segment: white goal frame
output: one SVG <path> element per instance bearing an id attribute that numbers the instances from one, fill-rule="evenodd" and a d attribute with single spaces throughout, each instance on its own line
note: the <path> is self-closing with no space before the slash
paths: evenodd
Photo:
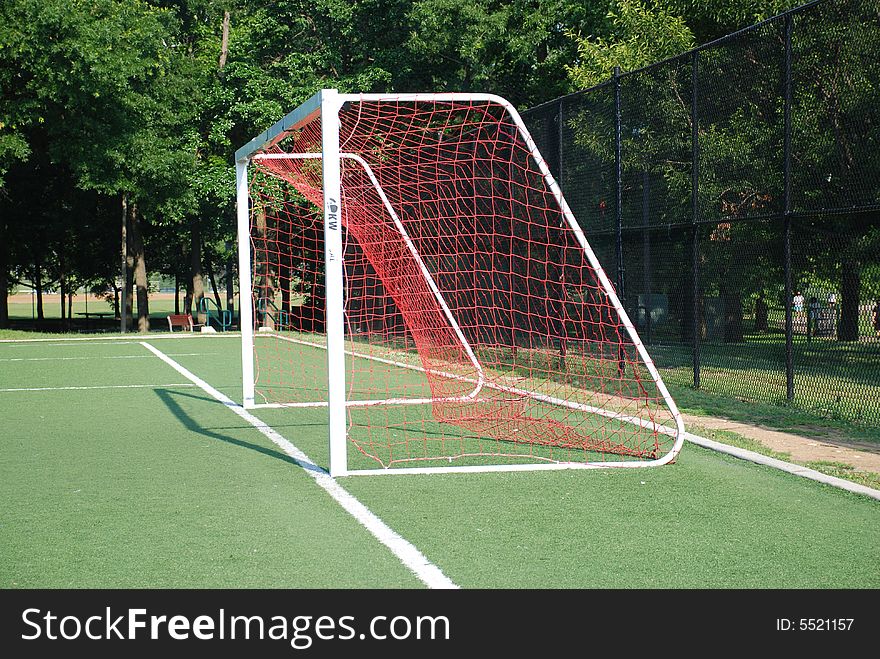
<path id="1" fill-rule="evenodd" d="M 261 134 L 236 151 L 236 208 L 239 263 L 241 350 L 244 408 L 279 407 L 328 407 L 329 472 L 332 477 L 366 474 L 395 474 L 649 467 L 667 464 L 677 457 L 685 438 L 684 424 L 677 407 L 615 291 L 517 110 L 504 98 L 490 94 L 447 93 L 381 94 L 342 94 L 334 89 L 323 89 Z M 517 128 L 532 155 L 568 226 L 573 232 L 642 361 L 653 379 L 676 427 L 665 426 L 639 418 L 518 388 L 487 382 L 483 368 L 397 214 L 378 182 L 369 164 L 359 154 L 340 152 L 339 111 L 346 102 L 383 102 L 443 102 L 466 101 L 489 102 L 503 107 Z M 475 401 L 484 387 L 631 423 L 676 438 L 672 447 L 666 454 L 653 460 L 605 462 L 545 462 L 533 464 L 399 468 L 349 470 L 347 455 L 346 406 L 428 404 L 435 401 L 425 398 L 346 400 L 345 365 L 346 354 L 468 382 L 475 386 L 468 395 L 439 401 Z M 276 338 L 326 350 L 328 367 L 327 400 L 297 403 L 256 403 L 255 394 L 253 292 L 248 177 L 249 162 L 263 159 L 322 159 L 326 316 L 326 346 L 276 334 Z M 346 350 L 344 335 L 343 255 L 341 196 L 341 163 L 348 159 L 361 166 L 375 189 L 476 372 L 475 378 L 425 369 L 419 366 Z M 322 153 L 262 153 L 319 116 L 322 121 Z"/>

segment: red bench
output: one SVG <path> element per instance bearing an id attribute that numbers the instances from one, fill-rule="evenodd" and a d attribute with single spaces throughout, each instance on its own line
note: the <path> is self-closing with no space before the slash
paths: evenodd
<path id="1" fill-rule="evenodd" d="M 169 325 L 169 331 L 173 332 L 175 327 L 180 327 L 194 332 L 194 324 L 191 314 L 169 314 L 167 318 Z"/>

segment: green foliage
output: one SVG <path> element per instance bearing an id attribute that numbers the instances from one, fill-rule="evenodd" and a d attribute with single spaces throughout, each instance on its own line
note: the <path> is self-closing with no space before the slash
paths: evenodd
<path id="1" fill-rule="evenodd" d="M 753 24 L 766 20 L 787 10 L 804 4 L 804 0 L 659 0 L 656 4 L 663 7 L 669 12 L 678 16 L 685 17 L 699 44 L 703 44 Z"/>
<path id="2" fill-rule="evenodd" d="M 43 141 L 49 161 L 69 166 L 81 187 L 112 193 L 131 188 L 137 176 L 155 174 L 158 150 L 150 133 L 179 114 L 179 108 L 172 103 L 177 94 L 161 94 L 171 89 L 175 67 L 174 53 L 166 38 L 174 23 L 172 14 L 139 1 L 87 0 L 14 0 L 6 5 L 6 19 L 17 28 L 4 31 L 4 54 L 18 61 L 18 73 L 4 78 L 4 96 L 7 100 L 3 121 L 25 133 L 30 143 Z"/>
<path id="3" fill-rule="evenodd" d="M 506 4 L 481 0 L 471 5 L 445 0 L 363 0 L 225 0 L 9 0 L 0 7 L 0 182 L 4 216 L 14 220 L 3 256 L 14 279 L 34 275 L 33 268 L 59 271 L 62 258 L 67 269 L 80 266 L 26 229 L 35 226 L 73 246 L 86 240 L 83 216 L 90 216 L 108 237 L 83 252 L 109 276 L 117 266 L 118 196 L 125 192 L 143 216 L 146 245 L 154 265 L 168 274 L 184 275 L 189 263 L 189 231 L 197 225 L 206 259 L 216 264 L 228 256 L 225 243 L 234 237 L 234 150 L 324 86 L 353 91 L 475 90 L 502 93 L 518 103 L 536 103 L 569 90 L 564 66 L 575 54 L 565 30 L 589 30 L 601 21 L 605 7 L 591 8 L 573 0 L 515 0 Z M 81 201 L 100 199 L 100 212 L 88 212 Z M 228 11 L 228 40 L 223 39 L 224 14 Z M 36 196 L 44 200 L 39 206 L 28 202 Z"/>
<path id="4" fill-rule="evenodd" d="M 876 101 L 880 71 L 875 51 L 880 34 L 873 2 L 831 0 L 792 15 L 793 91 L 792 115 L 791 211 L 805 214 L 795 224 L 794 286 L 816 292 L 836 291 L 842 300 L 840 341 L 859 337 L 859 305 L 877 292 L 876 257 L 878 250 L 876 214 L 860 212 L 880 204 L 880 117 Z M 784 97 L 782 83 L 784 21 L 778 20 L 700 51 L 696 57 L 699 157 L 698 220 L 719 223 L 702 230 L 701 285 L 704 295 L 721 298 L 730 313 L 725 320 L 725 341 L 743 340 L 736 321 L 761 290 L 783 304 L 783 254 L 779 222 L 735 222 L 752 218 L 781 218 L 784 203 L 783 164 Z M 686 55 L 621 79 L 622 121 L 623 217 L 640 217 L 642 198 L 629 183 L 650 174 L 652 195 L 663 200 L 650 219 L 653 225 L 683 225 L 691 222 L 692 79 L 692 58 Z M 601 173 L 614 171 L 614 88 L 607 84 L 571 100 L 566 106 L 565 123 L 574 140 L 564 177 L 578 182 L 588 210 L 611 195 L 615 184 Z M 615 17 L 610 38 L 580 40 L 580 61 L 570 69 L 573 81 L 583 87 L 609 81 L 612 65 L 630 57 L 636 67 L 643 43 L 681 23 L 673 2 L 640 5 L 626 31 L 612 32 L 624 22 Z M 686 26 L 760 18 L 759 3 L 734 3 L 727 14 L 715 2 L 687 14 Z M 672 22 L 663 27 L 663 12 L 671 12 Z M 598 229 L 611 228 L 600 218 L 593 220 Z M 682 282 L 664 283 L 668 294 Z M 675 258 L 687 258 L 684 242 Z M 767 14 L 778 6 L 767 2 Z M 652 30 L 640 30 L 640 19 Z"/>
<path id="5" fill-rule="evenodd" d="M 118 197 L 125 191 L 142 212 L 152 264 L 164 273 L 183 275 L 189 266 L 190 229 L 198 225 L 207 259 L 216 265 L 227 258 L 226 241 L 234 239 L 234 150 L 324 86 L 349 91 L 478 91 L 499 93 L 523 108 L 608 79 L 615 65 L 629 71 L 794 5 L 790 0 L 626 0 L 585 3 L 574 0 L 473 0 L 362 0 L 8 0 L 0 5 L 0 200 L 7 237 L 0 260 L 16 280 L 40 263 L 50 281 L 61 271 L 60 260 L 86 277 L 99 270 L 109 277 L 118 266 Z M 855 18 L 838 34 L 818 33 L 795 54 L 800 69 L 794 123 L 798 176 L 830 179 L 794 201 L 803 205 L 850 203 L 847 179 L 865 180 L 878 169 L 875 35 L 870 21 Z M 780 107 L 777 70 L 755 65 L 756 54 L 747 50 L 742 61 L 713 61 L 709 51 L 701 61 L 701 77 L 716 72 L 717 85 L 729 84 L 747 100 L 722 120 L 701 123 L 700 208 L 705 217 L 722 217 L 779 207 Z M 624 132 L 624 173 L 630 177 L 646 171 L 666 189 L 665 223 L 689 211 L 689 73 L 672 64 L 647 81 L 626 80 L 625 98 L 652 99 L 644 108 L 631 108 Z M 580 147 L 599 163 L 613 162 L 606 103 L 597 113 L 579 110 L 565 119 Z M 829 283 L 841 277 L 836 251 L 869 263 L 877 243 L 854 218 L 840 218 L 865 238 L 818 253 L 804 277 Z M 724 279 L 736 279 L 741 264 L 733 257 L 749 237 L 732 231 L 726 254 L 707 266 L 706 290 L 717 293 Z M 566 171 L 598 202 L 608 194 L 600 177 L 582 177 L 584 163 L 571 161 Z M 877 274 L 867 265 L 862 286 L 866 295 L 876 288 Z M 760 255 L 767 272 L 778 278 L 779 262 L 771 255 Z M 822 58 L 822 43 L 836 44 L 836 58 Z M 225 11 L 230 15 L 225 53 L 222 35 Z M 763 283 L 748 281 L 743 294 L 753 294 Z M 34 227 L 58 240 L 38 239 Z M 877 200 L 875 189 L 862 195 Z"/>
<path id="6" fill-rule="evenodd" d="M 608 36 L 582 37 L 576 34 L 570 34 L 577 42 L 578 59 L 576 63 L 567 67 L 572 83 L 579 88 L 588 88 L 607 80 L 617 66 L 623 71 L 630 71 L 684 52 L 694 45 L 693 34 L 684 19 L 661 7 L 652 8 L 641 0 L 618 0 L 607 16 L 609 24 Z"/>
<path id="7" fill-rule="evenodd" d="M 411 30 L 405 42 L 406 70 L 400 82 L 407 85 L 407 90 L 474 91 L 499 93 L 518 105 L 539 103 L 569 90 L 564 68 L 575 56 L 575 46 L 567 36 L 570 31 L 591 30 L 603 20 L 604 8 L 601 3 L 581 3 L 568 0 L 515 0 L 503 3 L 486 0 L 463 3 L 456 0 L 421 0 L 413 4 L 406 17 Z"/>
<path id="8" fill-rule="evenodd" d="M 0 154 L 0 187 L 9 168 L 13 163 L 23 161 L 30 155 L 31 151 L 25 136 L 13 127 L 8 126 L 4 123 L 0 122 Z"/>

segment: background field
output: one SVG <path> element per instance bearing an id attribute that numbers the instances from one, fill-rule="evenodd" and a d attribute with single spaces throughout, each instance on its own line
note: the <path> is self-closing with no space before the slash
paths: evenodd
<path id="1" fill-rule="evenodd" d="M 43 294 L 44 321 L 37 320 L 35 295 L 28 293 L 19 293 L 8 297 L 9 315 L 14 327 L 31 330 L 35 329 L 56 330 L 60 327 L 61 319 L 60 295 L 56 294 Z M 80 291 L 73 299 L 73 310 L 70 330 L 115 330 L 119 328 L 119 320 L 114 313 L 114 305 L 103 298 Z M 166 315 L 175 312 L 174 293 L 151 292 L 149 296 L 150 325 L 156 328 L 167 328 Z M 136 324 L 137 312 L 137 305 L 135 300 L 133 312 Z M 182 293 L 178 302 L 182 309 L 183 299 Z M 236 306 L 238 298 L 236 294 L 235 301 Z"/>
<path id="2" fill-rule="evenodd" d="M 0 583 L 4 588 L 125 587 L 421 588 L 425 585 L 324 491 L 302 467 L 242 419 L 155 356 L 139 342 L 144 339 L 233 400 L 240 400 L 239 340 L 235 335 L 164 338 L 156 334 L 138 338 L 0 343 L 0 443 L 0 494 L 6 502 L 0 523 Z M 677 463 L 660 469 L 344 478 L 339 483 L 462 588 L 877 588 L 880 584 L 880 502 L 686 444 Z M 323 468 L 328 464 L 325 409 L 274 409 L 256 414 Z"/>

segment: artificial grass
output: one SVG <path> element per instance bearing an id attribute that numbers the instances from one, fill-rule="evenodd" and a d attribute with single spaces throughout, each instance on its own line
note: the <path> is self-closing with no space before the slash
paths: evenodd
<path id="1" fill-rule="evenodd" d="M 441 567 L 464 587 L 477 588 L 874 588 L 880 585 L 880 507 L 877 502 L 686 444 L 678 463 L 657 469 L 513 474 L 453 475 L 423 479 L 402 476 L 392 479 L 349 478 L 344 485 L 417 546 L 432 547 Z"/>
<path id="2" fill-rule="evenodd" d="M 196 387 L 157 386 L 153 388 L 0 393 L 3 431 L 0 448 L 0 493 L 7 503 L 0 528 L 0 583 L 5 587 L 151 587 L 418 588 L 418 580 L 266 438 Z M 676 464 L 653 469 L 343 478 L 340 483 L 464 588 L 875 588 L 880 584 L 880 502 L 686 444 Z M 0 344 L 0 358 L 89 356 L 87 360 L 3 362 L 0 388 L 96 383 L 183 384 L 185 379 L 136 343 L 113 345 L 103 341 L 93 344 Z M 240 399 L 239 342 L 234 337 L 157 340 L 157 347 L 234 399 Z M 327 466 L 326 409 L 258 410 L 258 414 L 320 465 Z"/>
<path id="3" fill-rule="evenodd" d="M 24 392 L 0 392 L 4 432 L 0 452 L 0 493 L 5 503 L 0 538 L 0 584 L 6 588 L 158 587 L 181 588 L 257 587 L 280 588 L 366 587 L 389 588 L 421 586 L 417 579 L 313 482 L 307 474 L 254 429 L 196 388 L 158 386 L 154 388 Z M 183 378 L 138 345 L 99 345 L 63 347 L 66 356 L 92 355 L 87 362 L 6 362 L 0 377 L 3 388 L 77 384 L 183 383 Z M 45 354 L 45 348 L 17 348 L 15 356 Z M 127 353 L 133 359 L 99 359 L 107 353 Z M 191 352 L 191 342 L 180 342 L 181 352 Z M 0 351 L 3 358 L 10 354 L 9 345 Z"/>

